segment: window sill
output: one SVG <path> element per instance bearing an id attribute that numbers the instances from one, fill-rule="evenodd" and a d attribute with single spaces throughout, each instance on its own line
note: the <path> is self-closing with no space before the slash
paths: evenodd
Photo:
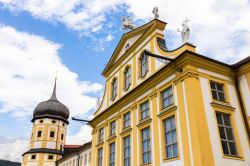
<path id="1" fill-rule="evenodd" d="M 113 103 L 116 99 L 117 95 L 117 93 L 113 99 L 111 96 L 111 100 Z"/>
<path id="2" fill-rule="evenodd" d="M 140 164 L 140 166 L 151 166 L 151 163 L 147 163 L 149 164 Z"/>
<path id="3" fill-rule="evenodd" d="M 148 71 L 147 69 L 145 73 L 142 77 L 140 73 L 139 78 L 140 79 L 144 79 L 147 75 Z"/>
<path id="4" fill-rule="evenodd" d="M 137 127 L 139 127 L 143 125 L 151 122 L 152 120 L 152 119 L 149 115 L 147 118 L 140 120 L 138 124 L 137 123 Z"/>
<path id="5" fill-rule="evenodd" d="M 239 156 L 233 156 L 223 155 L 223 158 L 229 159 L 238 160 L 244 161 L 244 158 Z"/>
<path id="6" fill-rule="evenodd" d="M 177 157 L 169 158 L 170 159 L 166 158 L 162 161 L 164 162 L 169 162 L 177 160 L 180 160 L 180 157 L 178 155 Z"/>
<path id="7" fill-rule="evenodd" d="M 117 134 L 113 134 L 112 136 L 111 134 L 107 140 L 109 142 L 110 142 L 115 139 L 116 139 L 117 136 L 115 135 Z"/>
<path id="8" fill-rule="evenodd" d="M 156 116 L 160 117 L 175 110 L 178 109 L 176 108 L 178 107 L 173 104 L 171 104 L 171 105 L 161 110 L 159 114 Z"/>
<path id="9" fill-rule="evenodd" d="M 123 88 L 124 92 L 126 92 L 130 89 L 131 83 L 130 83 L 127 88 Z"/>
<path id="10" fill-rule="evenodd" d="M 233 110 L 231 111 L 235 110 L 235 108 L 231 106 L 228 102 L 223 102 L 215 100 L 213 100 L 210 104 L 211 106 L 218 107 L 230 110 Z"/>
<path id="11" fill-rule="evenodd" d="M 124 128 L 120 134 L 121 135 L 126 135 L 124 134 L 128 133 L 132 131 L 132 128 L 131 127 L 128 127 Z"/>
<path id="12" fill-rule="evenodd" d="M 99 140 L 96 146 L 96 147 L 101 146 L 105 143 L 104 142 L 102 139 L 100 142 Z"/>

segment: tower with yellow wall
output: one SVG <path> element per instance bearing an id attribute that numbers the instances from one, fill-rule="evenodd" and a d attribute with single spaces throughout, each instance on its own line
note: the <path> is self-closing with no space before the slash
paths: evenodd
<path id="1" fill-rule="evenodd" d="M 30 140 L 29 150 L 23 154 L 23 166 L 54 166 L 56 165 L 55 161 L 59 160 L 63 155 L 65 141 L 68 122 L 69 112 L 68 108 L 63 104 L 57 100 L 56 93 L 56 80 L 55 82 L 54 89 L 52 95 L 49 100 L 39 103 L 35 109 L 33 113 L 33 119 L 30 121 L 33 123 L 32 132 Z"/>

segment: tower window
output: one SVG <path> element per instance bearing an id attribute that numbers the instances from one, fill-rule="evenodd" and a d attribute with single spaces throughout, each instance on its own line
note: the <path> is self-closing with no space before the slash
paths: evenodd
<path id="1" fill-rule="evenodd" d="M 63 140 L 64 139 L 64 135 L 62 133 L 61 135 L 61 140 Z"/>
<path id="2" fill-rule="evenodd" d="M 42 133 L 42 131 L 38 131 L 37 136 L 37 137 L 41 137 Z"/>
<path id="3" fill-rule="evenodd" d="M 50 137 L 52 137 L 53 138 L 55 134 L 55 132 L 53 131 L 50 132 Z"/>
<path id="4" fill-rule="evenodd" d="M 53 155 L 49 155 L 48 158 L 49 160 L 53 160 Z"/>
<path id="5" fill-rule="evenodd" d="M 36 155 L 32 155 L 31 158 L 33 160 L 37 159 L 36 158 Z"/>
<path id="6" fill-rule="evenodd" d="M 65 126 L 65 123 L 61 124 L 64 126 Z"/>
<path id="7" fill-rule="evenodd" d="M 52 123 L 55 124 L 57 122 L 54 120 L 52 120 Z"/>
<path id="8" fill-rule="evenodd" d="M 60 145 L 60 150 L 63 151 L 63 145 Z"/>
<path id="9" fill-rule="evenodd" d="M 43 123 L 43 120 L 40 120 L 40 123 Z"/>

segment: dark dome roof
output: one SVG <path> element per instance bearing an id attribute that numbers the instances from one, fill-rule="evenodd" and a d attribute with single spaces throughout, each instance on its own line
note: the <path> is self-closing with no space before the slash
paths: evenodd
<path id="1" fill-rule="evenodd" d="M 64 121 L 67 123 L 68 123 L 69 113 L 69 109 L 62 103 L 57 100 L 56 93 L 56 80 L 55 83 L 53 93 L 50 99 L 46 101 L 44 101 L 38 104 L 35 109 L 33 113 L 33 117 L 32 122 L 36 119 L 47 118 L 59 119 Z"/>

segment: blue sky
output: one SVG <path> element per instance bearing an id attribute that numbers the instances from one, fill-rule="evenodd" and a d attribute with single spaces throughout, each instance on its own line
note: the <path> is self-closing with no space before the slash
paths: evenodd
<path id="1" fill-rule="evenodd" d="M 229 0 L 225 3 L 218 0 L 211 0 L 203 2 L 195 0 L 186 1 L 182 0 L 173 1 L 167 0 L 148 1 L 132 0 L 89 0 L 33 0 L 22 0 L 18 1 L 12 0 L 0 0 L 0 108 L 0 158 L 6 158 L 7 153 L 9 159 L 20 161 L 20 155 L 27 147 L 32 125 L 31 121 L 33 109 L 40 101 L 47 100 L 51 95 L 55 74 L 58 73 L 58 99 L 69 107 L 71 115 L 88 119 L 95 110 L 96 97 L 102 97 L 105 81 L 101 73 L 112 54 L 123 33 L 120 19 L 123 15 L 132 17 L 136 25 L 140 26 L 153 19 L 152 10 L 154 6 L 159 6 L 160 19 L 167 22 L 165 37 L 168 49 L 173 49 L 181 45 L 181 38 L 176 29 L 181 27 L 182 21 L 186 18 L 190 19 L 189 25 L 191 29 L 191 42 L 198 47 L 196 52 L 227 63 L 234 63 L 250 55 L 250 21 L 250 6 L 248 0 Z M 83 143 L 90 139 L 91 128 L 76 122 L 70 122 L 68 133 L 68 143 Z M 17 153 L 13 153 L 13 149 L 18 149 Z"/>

